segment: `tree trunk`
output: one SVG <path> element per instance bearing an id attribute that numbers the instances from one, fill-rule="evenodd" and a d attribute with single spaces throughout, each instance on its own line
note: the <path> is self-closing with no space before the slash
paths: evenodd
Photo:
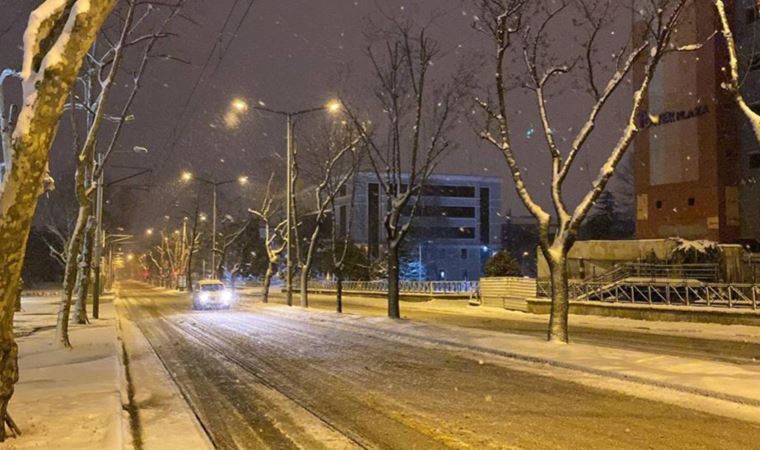
<path id="1" fill-rule="evenodd" d="M 56 330 L 56 341 L 66 347 L 71 347 L 68 332 L 69 318 L 71 307 L 71 300 L 77 277 L 77 266 L 79 258 L 79 253 L 85 232 L 87 221 L 91 214 L 91 204 L 87 201 L 80 206 L 77 221 L 69 243 L 68 255 L 63 282 L 63 292 L 58 312 Z"/>
<path id="2" fill-rule="evenodd" d="M 548 341 L 565 343 L 569 342 L 568 331 L 569 295 L 568 282 L 567 259 L 567 252 L 562 252 L 557 256 L 552 258 L 548 263 L 550 269 L 551 275 L 552 296 L 550 320 L 548 334 Z"/>
<path id="3" fill-rule="evenodd" d="M 21 300 L 23 288 L 23 280 L 20 280 L 19 285 L 17 289 L 16 303 L 15 306 L 15 312 L 20 312 L 22 309 Z"/>
<path id="4" fill-rule="evenodd" d="M 310 269 L 307 262 L 307 265 L 305 265 L 301 268 L 300 279 L 300 299 L 301 307 L 305 308 L 309 308 L 308 289 Z"/>
<path id="5" fill-rule="evenodd" d="M 89 293 L 89 289 L 92 259 L 93 255 L 93 246 L 95 227 L 95 220 L 93 216 L 89 216 L 84 235 L 80 257 L 80 264 L 77 276 L 78 279 L 77 284 L 78 288 L 74 314 L 76 323 L 81 324 L 89 324 L 86 310 L 87 298 Z"/>
<path id="6" fill-rule="evenodd" d="M 322 221 L 318 220 L 316 229 L 315 229 L 310 238 L 309 246 L 307 251 L 306 258 L 301 270 L 300 279 L 300 284 L 301 306 L 307 309 L 309 305 L 308 298 L 308 286 L 311 273 L 311 268 L 313 264 L 314 256 L 321 226 L 322 226 Z"/>
<path id="7" fill-rule="evenodd" d="M 335 272 L 336 280 L 336 313 L 343 313 L 343 277 L 341 268 L 336 268 Z"/>
<path id="8" fill-rule="evenodd" d="M 65 101 L 81 67 L 82 61 L 104 21 L 115 4 L 115 0 L 88 2 L 86 6 L 70 10 L 63 7 L 67 13 L 56 19 L 44 21 L 47 25 L 32 43 L 27 41 L 25 51 L 29 61 L 34 61 L 23 75 L 25 88 L 25 102 L 19 117 L 25 119 L 19 121 L 12 138 L 11 170 L 5 175 L 0 193 L 0 289 L 0 443 L 6 439 L 5 423 L 11 421 L 6 411 L 18 378 L 17 347 L 13 335 L 13 311 L 31 224 L 42 188 L 51 145 L 54 138 Z M 45 58 L 51 48 L 64 57 Z M 58 40 L 65 25 L 69 28 L 64 40 Z M 37 27 L 36 31 L 40 31 L 41 25 L 30 22 L 30 27 Z"/>
<path id="9" fill-rule="evenodd" d="M 400 317 L 400 292 L 399 279 L 400 275 L 399 270 L 399 258 L 400 260 L 399 249 L 397 246 L 389 245 L 388 248 L 388 318 L 399 319 Z"/>
<path id="10" fill-rule="evenodd" d="M 188 258 L 186 271 L 185 275 L 186 279 L 186 284 L 185 289 L 189 292 L 193 293 L 192 278 L 192 257 L 194 249 L 194 245 L 191 245 L 190 249 L 190 253 L 188 254 Z"/>
<path id="11" fill-rule="evenodd" d="M 275 264 L 269 263 L 266 271 L 263 284 L 262 301 L 264 304 L 268 303 L 270 287 L 271 285 L 271 280 L 273 276 L 274 272 L 273 265 Z"/>

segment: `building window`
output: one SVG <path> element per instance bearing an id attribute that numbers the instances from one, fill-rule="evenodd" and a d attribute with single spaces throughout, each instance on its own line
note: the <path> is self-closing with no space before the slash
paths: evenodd
<path id="1" fill-rule="evenodd" d="M 692 197 L 688 199 L 688 205 L 690 206 L 694 206 L 695 204 L 695 198 Z"/>
<path id="2" fill-rule="evenodd" d="M 490 244 L 490 190 L 487 188 L 481 188 L 480 191 L 480 239 L 482 244 L 486 245 Z"/>
<path id="3" fill-rule="evenodd" d="M 658 209 L 662 209 L 663 206 L 663 202 L 661 200 L 657 200 L 656 203 L 656 208 Z"/>
<path id="4" fill-rule="evenodd" d="M 460 254 L 461 252 L 461 259 L 466 260 L 468 257 L 468 251 L 466 248 L 462 248 Z"/>
<path id="5" fill-rule="evenodd" d="M 438 217 L 461 218 L 475 218 L 475 207 L 444 206 L 428 205 L 423 205 L 418 207 L 414 214 L 419 217 Z M 413 209 L 413 205 L 408 205 L 403 209 L 402 214 L 406 216 L 410 216 Z"/>
<path id="6" fill-rule="evenodd" d="M 414 238 L 421 239 L 471 239 L 475 238 L 475 228 L 469 227 L 412 227 L 411 233 Z"/>
<path id="7" fill-rule="evenodd" d="M 368 187 L 368 233 L 369 255 L 373 258 L 377 258 L 379 255 L 380 210 L 379 212 L 380 204 L 379 184 L 371 183 Z"/>
<path id="8" fill-rule="evenodd" d="M 752 169 L 756 169 L 760 168 L 760 151 L 756 152 L 754 152 L 749 154 L 749 167 Z"/>
<path id="9" fill-rule="evenodd" d="M 439 197 L 450 197 L 471 198 L 475 198 L 475 187 L 471 186 L 457 186 L 435 185 L 426 185 L 422 187 L 422 196 Z"/>

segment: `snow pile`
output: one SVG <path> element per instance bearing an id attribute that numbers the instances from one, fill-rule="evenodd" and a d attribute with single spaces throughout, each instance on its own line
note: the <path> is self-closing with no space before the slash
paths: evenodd
<path id="1" fill-rule="evenodd" d="M 707 240 L 688 240 L 677 238 L 676 241 L 677 245 L 673 252 L 687 254 L 693 253 L 705 255 L 719 251 L 719 246 L 716 242 Z"/>

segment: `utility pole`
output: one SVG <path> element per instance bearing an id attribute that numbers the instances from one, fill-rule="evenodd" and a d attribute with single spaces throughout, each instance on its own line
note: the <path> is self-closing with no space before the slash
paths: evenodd
<path id="1" fill-rule="evenodd" d="M 183 220 L 183 224 L 181 241 L 180 260 L 182 263 L 182 272 L 181 277 L 185 277 L 186 272 L 184 265 L 189 264 L 189 259 L 186 253 L 188 250 L 188 246 L 186 242 L 187 236 L 187 222 L 188 218 L 184 216 Z M 178 280 L 178 287 L 180 284 Z M 185 285 L 184 291 L 187 287 Z M 180 275 L 178 275 L 179 280 Z"/>
<path id="2" fill-rule="evenodd" d="M 212 276 L 215 276 L 216 258 L 215 251 L 216 253 L 217 225 L 217 190 L 219 186 L 237 182 L 242 186 L 246 185 L 249 181 L 248 176 L 241 176 L 235 179 L 217 182 L 194 176 L 191 172 L 185 171 L 180 178 L 182 182 L 190 182 L 194 180 L 210 185 L 213 189 L 212 200 L 212 235 L 211 262 L 211 269 Z M 204 276 L 205 274 L 205 267 L 204 269 Z"/>
<path id="3" fill-rule="evenodd" d="M 323 106 L 294 112 L 271 109 L 262 105 L 251 105 L 250 108 L 259 111 L 286 117 L 287 123 L 286 140 L 287 138 L 286 161 L 287 166 L 286 171 L 286 242 L 286 300 L 288 306 L 292 306 L 293 276 L 293 227 L 297 225 L 294 215 L 294 205 L 295 189 L 293 177 L 294 153 L 294 135 L 295 119 L 301 116 L 318 112 L 326 111 L 332 114 L 338 113 L 342 107 L 339 101 L 334 100 Z M 241 99 L 235 99 L 234 104 L 241 108 L 247 109 L 249 106 Z"/>
<path id="4" fill-rule="evenodd" d="M 102 153 L 97 153 L 97 166 L 100 174 L 96 183 L 96 212 L 95 210 L 96 225 L 94 242 L 93 267 L 93 307 L 92 314 L 95 319 L 99 319 L 99 302 L 101 291 L 101 257 L 104 244 L 104 239 L 102 225 L 104 188 L 103 184 L 104 178 L 103 161 L 103 157 Z"/>
<path id="5" fill-rule="evenodd" d="M 213 184 L 212 207 L 212 240 L 211 263 L 211 268 L 212 278 L 216 279 L 215 267 L 216 269 L 215 259 L 216 261 L 216 250 L 217 228 L 217 188 L 218 184 Z"/>
<path id="6" fill-rule="evenodd" d="M 96 226 L 93 253 L 93 318 L 99 318 L 99 302 L 101 291 L 101 272 L 103 251 L 105 247 L 105 234 L 103 228 L 104 192 L 106 187 L 104 173 L 104 161 L 102 153 L 98 153 L 96 158 L 96 170 L 100 172 L 96 183 L 96 195 L 95 214 Z M 140 171 L 128 176 L 123 177 L 108 183 L 109 187 L 117 184 L 143 175 L 152 172 L 152 169 L 132 168 L 141 170 Z"/>
<path id="7" fill-rule="evenodd" d="M 287 130 L 286 135 L 287 139 L 286 160 L 287 167 L 286 172 L 286 197 L 287 195 L 286 222 L 287 231 L 286 234 L 286 244 L 287 248 L 286 257 L 286 302 L 288 306 L 292 306 L 293 276 L 292 254 L 293 246 L 293 192 L 294 188 L 293 183 L 293 136 L 294 130 L 293 115 L 287 112 Z"/>

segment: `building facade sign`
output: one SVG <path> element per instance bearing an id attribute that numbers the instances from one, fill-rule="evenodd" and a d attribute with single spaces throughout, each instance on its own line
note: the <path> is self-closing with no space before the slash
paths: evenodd
<path id="1" fill-rule="evenodd" d="M 640 129 L 647 129 L 653 127 L 670 124 L 703 116 L 709 113 L 710 111 L 709 105 L 700 105 L 690 110 L 688 110 L 665 112 L 658 115 L 651 115 L 645 111 L 639 113 L 637 124 Z"/>

